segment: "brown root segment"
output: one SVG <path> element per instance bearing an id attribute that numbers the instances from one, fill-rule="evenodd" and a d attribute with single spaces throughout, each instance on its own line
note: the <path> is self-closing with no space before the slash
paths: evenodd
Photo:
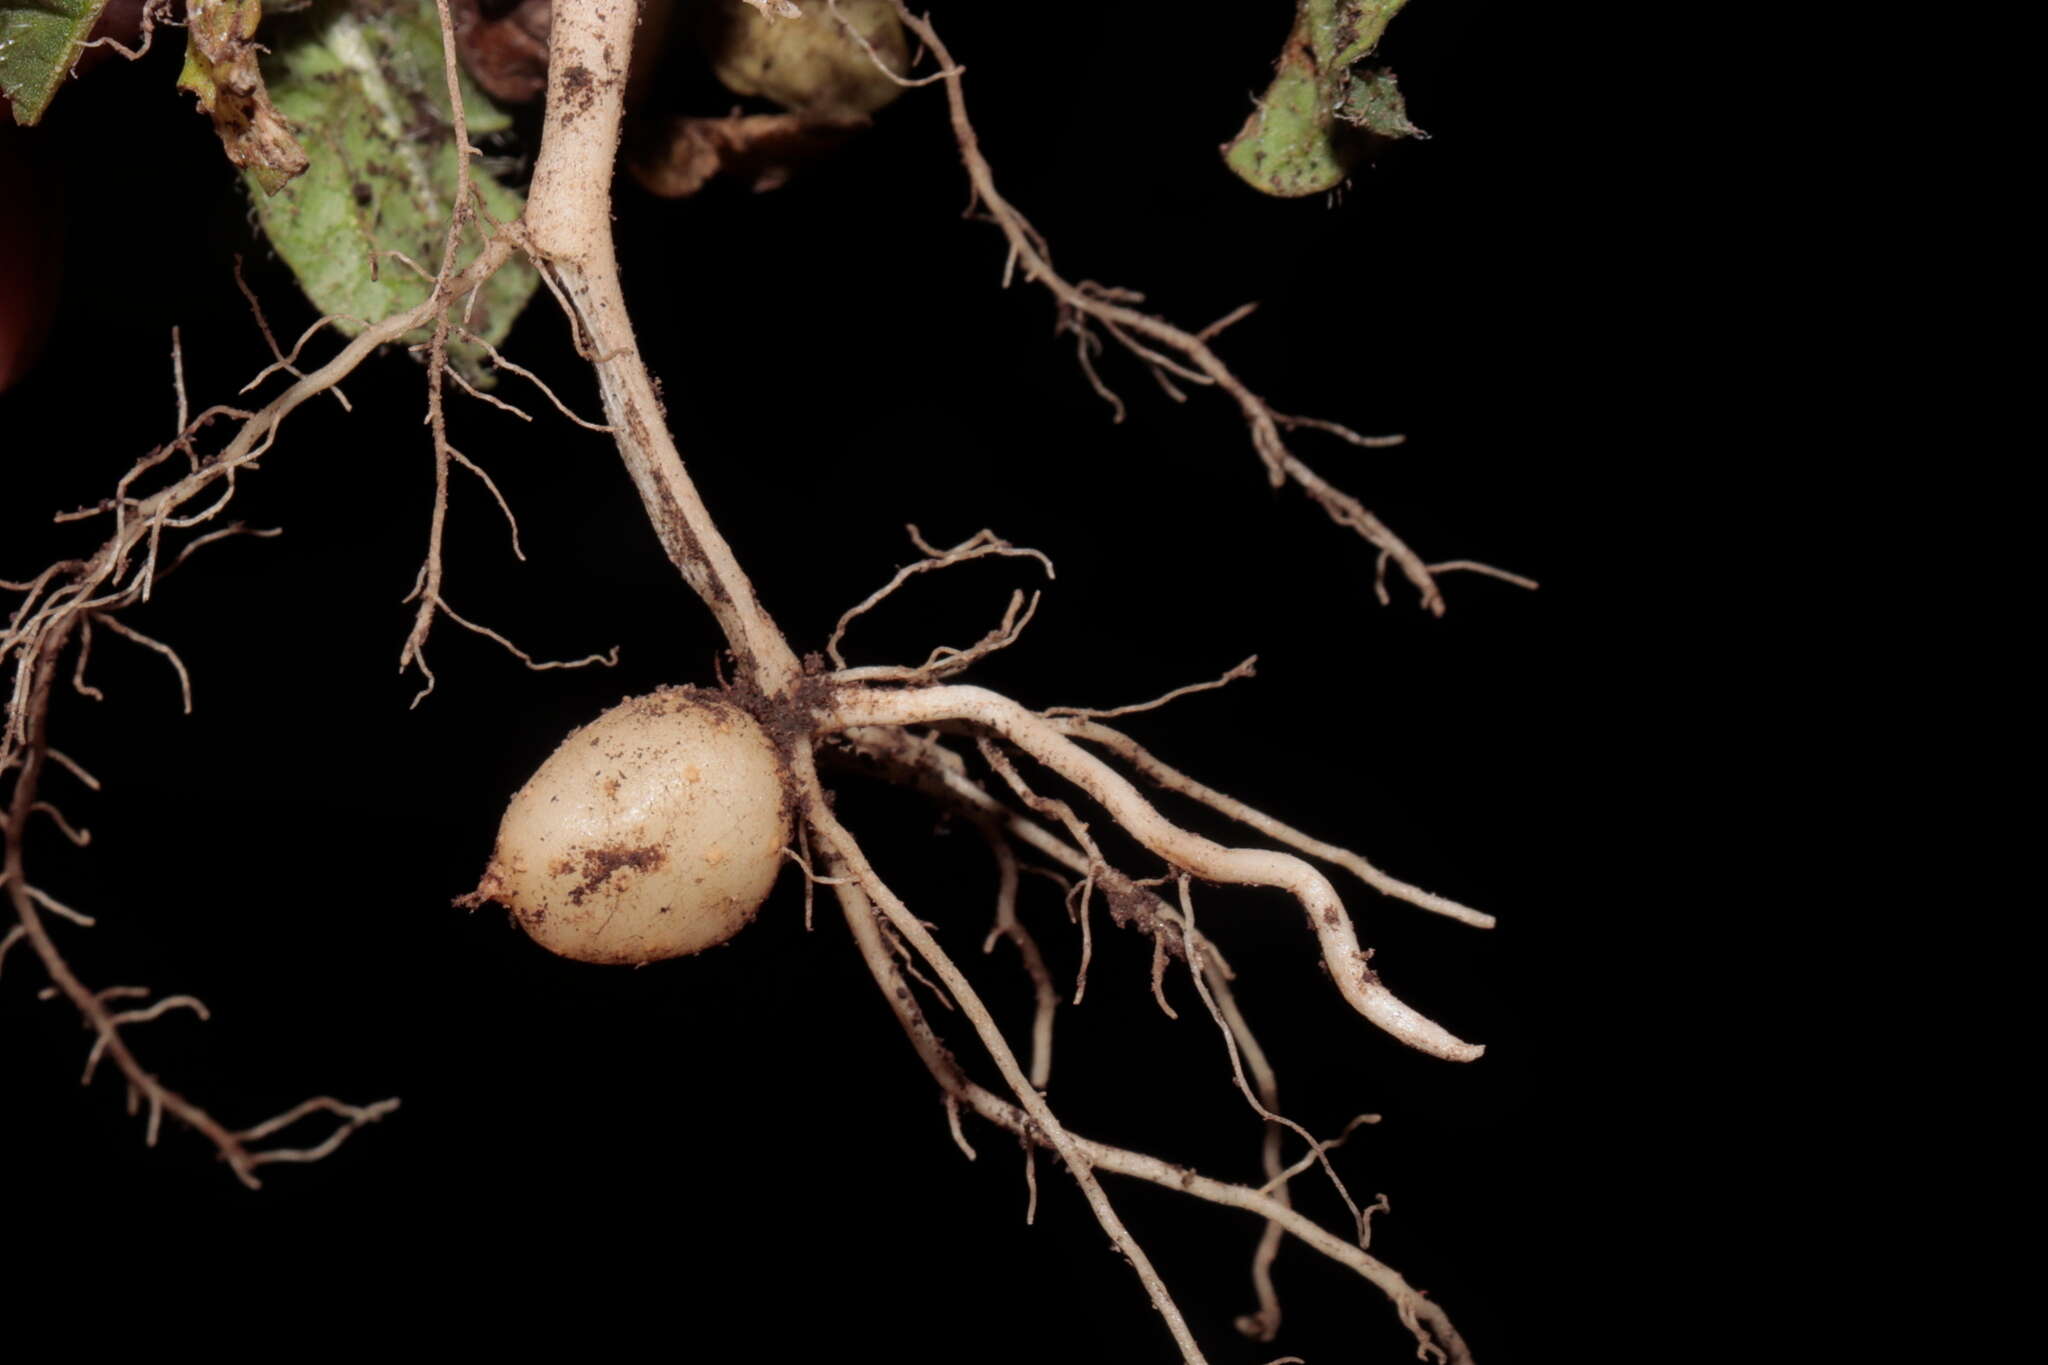
<path id="1" fill-rule="evenodd" d="M 28 826 L 46 803 L 39 792 L 49 759 L 71 767 L 50 745 L 50 715 L 65 652 L 71 649 L 70 685 L 81 698 L 101 696 L 86 678 L 95 626 L 164 654 L 175 673 L 187 711 L 193 704 L 190 675 L 174 649 L 128 626 L 119 613 L 142 603 L 196 551 L 232 537 L 268 535 L 235 522 L 213 524 L 234 498 L 238 475 L 271 450 L 286 418 L 306 402 L 334 389 L 364 361 L 480 286 L 513 252 L 512 240 L 502 236 L 492 241 L 469 268 L 446 277 L 438 297 L 367 327 L 326 364 L 303 372 L 291 361 L 274 366 L 297 376 L 285 391 L 256 410 L 217 405 L 190 416 L 179 385 L 180 424 L 173 440 L 142 458 L 118 483 L 113 497 L 67 520 L 108 517 L 113 523 L 105 541 L 90 555 L 55 563 L 26 581 L 0 583 L 0 589 L 21 595 L 0 633 L 0 666 L 7 670 L 9 690 L 0 738 L 0 780 L 11 775 L 0 878 L 16 921 L 0 942 L 28 945 L 60 995 L 71 1002 L 93 1036 L 92 1059 L 111 1063 L 146 1116 L 145 1139 L 154 1145 L 166 1115 L 206 1138 L 240 1181 L 254 1189 L 260 1165 L 321 1159 L 361 1127 L 394 1111 L 395 1098 L 359 1106 L 322 1095 L 266 1123 L 237 1131 L 160 1080 L 131 1049 L 126 1030 L 157 1017 L 145 1008 L 115 1009 L 107 992 L 90 987 L 73 972 L 42 913 L 84 924 L 92 923 L 31 881 L 27 855 Z M 283 1128 L 322 1113 L 339 1121 L 326 1138 L 306 1148 L 265 1147 L 261 1144 Z M 181 459 L 187 471 L 154 494 L 135 496 L 130 489 L 144 475 Z M 224 445 L 202 454 L 202 435 L 216 422 L 234 423 Z"/>
<path id="2" fill-rule="evenodd" d="M 205 1006 L 189 996 L 165 997 L 146 1007 L 112 1009 L 113 1001 L 148 995 L 142 988 L 120 987 L 95 991 L 84 984 L 68 964 L 40 913 L 44 908 L 74 921 L 81 918 L 28 883 L 23 834 L 36 806 L 35 791 L 49 752 L 47 726 L 50 697 L 67 626 L 60 625 L 55 636 L 37 641 L 46 649 L 23 660 L 30 673 L 27 698 L 18 718 L 27 729 L 18 748 L 12 737 L 0 749 L 7 759 L 0 769 L 20 764 L 6 819 L 4 864 L 0 871 L 17 922 L 0 942 L 0 958 L 18 942 L 26 941 L 40 960 L 56 991 L 71 1001 L 94 1036 L 82 1081 L 89 1085 L 102 1060 L 110 1060 L 127 1083 L 132 1105 L 146 1112 L 145 1142 L 154 1147 L 166 1114 L 206 1138 L 244 1186 L 260 1188 L 256 1168 L 267 1163 L 316 1161 L 334 1151 L 352 1132 L 397 1110 L 400 1101 L 391 1098 L 362 1107 L 321 1095 L 250 1129 L 232 1130 L 146 1069 L 129 1045 L 125 1030 L 181 1005 L 206 1018 Z M 323 1141 L 306 1148 L 263 1147 L 265 1139 L 315 1113 L 331 1114 L 341 1121 Z"/>
<path id="3" fill-rule="evenodd" d="M 931 52 L 944 79 L 954 135 L 977 202 L 1009 243 L 1002 284 L 1007 287 L 1015 271 L 1050 291 L 1060 307 L 1060 331 L 1075 336 L 1077 358 L 1092 387 L 1110 404 L 1117 422 L 1124 417 L 1124 403 L 1101 378 L 1093 362 L 1104 346 L 1096 326 L 1144 363 L 1165 392 L 1176 401 L 1186 401 L 1177 381 L 1220 389 L 1236 402 L 1247 424 L 1253 446 L 1275 488 L 1294 482 L 1338 524 L 1351 530 L 1381 550 L 1381 563 L 1392 560 L 1416 590 L 1424 609 L 1441 616 L 1446 605 L 1433 568 L 1358 499 L 1329 483 L 1293 453 L 1281 432 L 1301 425 L 1323 430 L 1360 447 L 1397 444 L 1400 437 L 1366 437 L 1334 422 L 1279 414 L 1216 355 L 1208 341 L 1252 310 L 1249 304 L 1197 333 L 1188 331 L 1156 315 L 1130 306 L 1145 301 L 1140 293 L 1087 280 L 1072 283 L 1052 267 L 1047 240 L 1000 192 L 966 108 L 962 79 L 965 73 L 928 19 L 914 14 L 904 0 L 894 0 L 901 21 Z M 1496 570 L 1493 575 L 1533 588 L 1531 581 Z"/>

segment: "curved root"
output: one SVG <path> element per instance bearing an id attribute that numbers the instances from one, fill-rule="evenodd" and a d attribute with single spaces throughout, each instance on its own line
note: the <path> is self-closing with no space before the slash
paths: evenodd
<path id="1" fill-rule="evenodd" d="M 1381 983 L 1336 890 L 1325 876 L 1299 857 L 1267 850 L 1227 847 L 1179 828 L 1160 815 L 1126 779 L 1074 743 L 1051 721 L 994 692 L 964 684 L 889 691 L 858 690 L 840 694 L 823 722 L 828 728 L 923 725 L 963 720 L 998 734 L 1069 780 L 1107 809 L 1134 838 L 1176 867 L 1209 881 L 1280 888 L 1295 897 L 1307 914 L 1332 977 L 1347 1001 L 1365 1017 L 1406 1044 L 1447 1060 L 1471 1061 L 1483 1054 L 1484 1046 L 1465 1042 L 1404 1003 Z"/>

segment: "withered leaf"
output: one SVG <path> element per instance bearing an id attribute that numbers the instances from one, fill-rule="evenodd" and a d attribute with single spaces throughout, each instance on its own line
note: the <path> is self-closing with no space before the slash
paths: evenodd
<path id="1" fill-rule="evenodd" d="M 786 113 L 709 117 L 676 117 L 645 135 L 629 155 L 627 165 L 637 182 L 650 193 L 670 199 L 694 194 L 720 173 L 746 180 L 755 191 L 767 191 L 783 184 L 798 166 L 833 149 L 871 121 L 860 115 L 829 117 Z"/>
<path id="2" fill-rule="evenodd" d="M 210 114 L 231 163 L 249 172 L 267 193 L 273 194 L 308 168 L 308 157 L 271 101 L 259 69 L 255 35 L 262 16 L 261 0 L 188 0 L 188 49 L 178 86 L 197 95 L 201 109 Z"/>

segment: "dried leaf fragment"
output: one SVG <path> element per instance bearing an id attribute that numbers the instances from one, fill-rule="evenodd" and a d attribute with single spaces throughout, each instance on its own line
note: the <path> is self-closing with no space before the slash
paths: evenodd
<path id="1" fill-rule="evenodd" d="M 494 99 L 507 104 L 527 103 L 545 93 L 552 0 L 455 0 L 452 6 L 462 62 L 469 75 Z"/>
<path id="2" fill-rule="evenodd" d="M 908 42 L 890 0 L 839 0 L 837 18 L 822 0 L 816 0 L 795 20 L 769 18 L 763 10 L 731 0 L 713 0 L 701 10 L 699 37 L 718 78 L 736 95 L 765 97 L 787 110 L 830 121 L 872 113 L 901 95 L 901 87 L 876 65 L 877 56 L 899 75 L 908 69 Z M 860 39 L 874 49 L 872 58 Z"/>
<path id="3" fill-rule="evenodd" d="M 734 94 L 768 99 L 786 112 L 673 117 L 645 129 L 637 138 L 626 163 L 643 189 L 666 198 L 693 195 L 720 174 L 744 180 L 757 192 L 778 188 L 806 163 L 827 154 L 870 123 L 872 113 L 898 97 L 902 88 L 888 73 L 908 71 L 908 40 L 890 0 L 813 0 L 806 10 L 784 0 L 705 0 L 696 11 L 696 40 L 720 81 Z"/>
<path id="4" fill-rule="evenodd" d="M 864 115 L 831 121 L 801 114 L 781 113 L 705 117 L 675 117 L 643 138 L 626 162 L 637 182 L 650 193 L 669 199 L 695 194 L 715 176 L 724 174 L 745 180 L 756 193 L 771 190 L 785 183 L 797 167 L 832 150 L 870 122 Z"/>
<path id="5" fill-rule="evenodd" d="M 197 95 L 201 109 L 210 114 L 231 163 L 247 171 L 267 193 L 273 195 L 309 166 L 307 155 L 271 101 L 260 72 L 255 34 L 262 17 L 261 0 L 188 0 L 188 50 L 178 86 Z"/>

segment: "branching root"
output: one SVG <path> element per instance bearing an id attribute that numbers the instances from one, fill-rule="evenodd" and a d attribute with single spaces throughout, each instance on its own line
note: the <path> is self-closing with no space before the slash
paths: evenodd
<path id="1" fill-rule="evenodd" d="M 173 331 L 172 366 L 178 429 L 170 441 L 139 458 L 102 503 L 57 518 L 61 523 L 111 516 L 111 530 L 96 552 L 52 564 L 27 579 L 0 581 L 0 590 L 20 595 L 0 630 L 0 665 L 7 682 L 0 736 L 0 780 L 10 780 L 0 821 L 5 846 L 0 879 L 15 920 L 0 937 L 0 962 L 25 943 L 50 977 L 43 994 L 69 1000 L 94 1038 L 85 1063 L 88 1082 L 107 1063 L 124 1076 L 134 1111 L 147 1110 L 147 1140 L 154 1144 L 166 1113 L 208 1140 L 244 1185 L 258 1186 L 257 1166 L 317 1160 L 331 1153 L 351 1134 L 395 1109 L 396 1099 L 361 1107 L 324 1095 L 254 1127 L 234 1131 L 158 1079 L 131 1051 L 126 1032 L 178 1008 L 206 1014 L 194 997 L 174 994 L 147 1005 L 116 1005 L 139 997 L 136 988 L 90 989 L 69 966 L 44 917 L 89 927 L 94 921 L 30 881 L 27 869 L 30 816 L 45 814 L 76 844 L 88 838 L 39 792 L 45 767 L 53 762 L 96 791 L 99 781 L 49 743 L 50 714 L 64 654 L 71 650 L 70 684 L 81 697 L 104 699 L 86 677 L 92 641 L 103 630 L 163 655 L 175 673 L 184 710 L 193 707 L 191 674 L 175 648 L 145 633 L 126 616 L 197 551 L 233 537 L 277 535 L 236 522 L 210 526 L 235 497 L 238 475 L 257 467 L 290 413 L 322 393 L 334 393 L 365 359 L 423 325 L 435 328 L 435 361 L 428 373 L 441 497 L 437 500 L 434 557 L 445 500 L 446 466 L 454 457 L 438 418 L 449 310 L 471 296 L 521 245 L 513 224 L 489 236 L 468 267 L 455 268 L 455 239 L 468 222 L 459 211 L 435 289 L 421 305 L 369 323 L 322 366 L 302 369 L 301 358 L 312 340 L 339 319 L 322 317 L 285 353 L 243 285 L 273 360 L 243 392 L 280 373 L 292 383 L 255 410 L 218 405 L 191 416 L 185 389 L 182 342 Z M 312 1145 L 288 1148 L 262 1145 L 285 1128 L 322 1113 L 337 1121 L 331 1132 Z M 236 424 L 225 442 L 208 453 L 198 438 L 222 420 Z M 439 595 L 438 565 L 423 611 L 447 610 Z M 458 623 L 512 647 L 499 636 L 449 612 Z M 143 483 L 160 481 L 181 462 L 184 472 L 146 493 Z M 145 38 L 163 6 L 145 9 Z"/>
<path id="2" fill-rule="evenodd" d="M 1058 310 L 1056 333 L 1074 335 L 1078 362 L 1090 386 L 1111 406 L 1113 421 L 1123 421 L 1126 406 L 1100 375 L 1095 362 L 1105 346 L 1095 329 L 1099 328 L 1142 362 L 1170 399 L 1187 399 L 1175 380 L 1224 391 L 1236 402 L 1247 424 L 1253 447 L 1275 488 L 1294 482 L 1335 521 L 1379 548 L 1382 560 L 1397 564 L 1430 613 L 1441 615 L 1446 606 L 1432 567 L 1357 499 L 1332 485 L 1292 453 L 1282 434 L 1283 429 L 1314 428 L 1362 448 L 1398 444 L 1400 437 L 1369 437 L 1327 420 L 1280 415 L 1217 356 L 1209 341 L 1253 310 L 1249 303 L 1195 333 L 1133 306 L 1144 301 L 1140 292 L 1085 280 L 1072 282 L 1054 270 L 1046 240 L 1002 194 L 965 106 L 963 72 L 929 20 L 914 13 L 904 0 L 893 0 L 900 21 L 932 53 L 945 86 L 954 137 L 970 180 L 971 204 L 1002 231 L 1008 244 L 1002 281 L 1006 288 L 1017 269 L 1053 294 Z M 1490 575 L 1533 588 L 1532 581 L 1496 569 Z"/>
<path id="3" fill-rule="evenodd" d="M 1318 870 L 1293 855 L 1258 849 L 1231 848 L 1183 830 L 1167 821 L 1121 775 L 1071 741 L 1056 724 L 987 689 L 961 685 L 946 685 L 885 692 L 870 690 L 845 695 L 833 709 L 836 728 L 917 725 L 965 722 L 997 735 L 1069 780 L 1106 808 L 1124 829 L 1177 870 L 1220 883 L 1275 887 L 1289 892 L 1301 904 L 1321 945 L 1325 963 L 1344 998 L 1371 1021 L 1405 1043 L 1448 1060 L 1471 1061 L 1483 1053 L 1483 1047 L 1464 1042 L 1402 1002 L 1381 983 L 1334 888 Z"/>

